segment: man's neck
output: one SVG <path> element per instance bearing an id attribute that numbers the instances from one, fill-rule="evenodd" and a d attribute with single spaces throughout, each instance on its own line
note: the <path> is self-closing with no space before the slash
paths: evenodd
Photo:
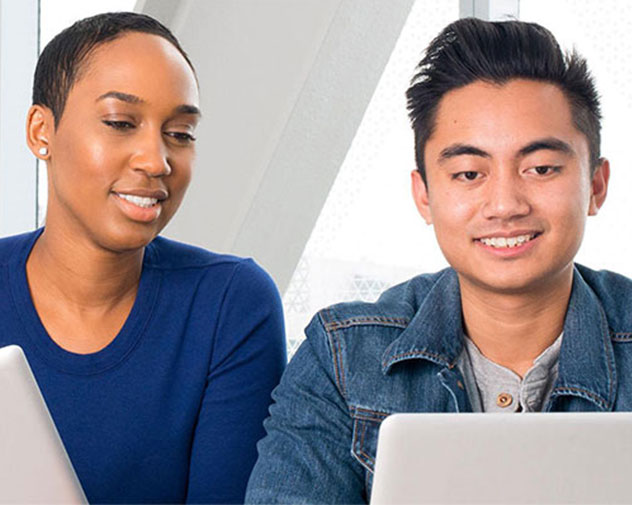
<path id="1" fill-rule="evenodd" d="M 462 305 L 464 327 L 467 334 L 485 356 L 496 363 L 512 370 L 523 377 L 538 356 L 553 343 L 563 330 L 564 321 L 572 286 L 572 265 L 569 271 L 534 290 L 515 293 L 494 292 L 472 284 L 464 279 L 460 279 Z"/>

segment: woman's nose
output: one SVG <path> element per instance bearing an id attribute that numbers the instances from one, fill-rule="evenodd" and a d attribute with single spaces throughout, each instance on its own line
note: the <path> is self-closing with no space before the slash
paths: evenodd
<path id="1" fill-rule="evenodd" d="M 171 172 L 171 167 L 168 157 L 168 151 L 161 133 L 147 132 L 139 142 L 138 147 L 131 160 L 132 168 L 144 172 L 151 177 L 160 177 L 169 175 Z"/>

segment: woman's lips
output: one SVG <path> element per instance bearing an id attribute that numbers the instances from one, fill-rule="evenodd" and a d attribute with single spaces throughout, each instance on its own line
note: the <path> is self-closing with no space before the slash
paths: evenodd
<path id="1" fill-rule="evenodd" d="M 162 209 L 161 200 L 153 196 L 147 196 L 132 193 L 114 192 L 113 194 L 119 207 L 128 218 L 134 221 L 148 223 L 154 221 L 160 216 Z"/>

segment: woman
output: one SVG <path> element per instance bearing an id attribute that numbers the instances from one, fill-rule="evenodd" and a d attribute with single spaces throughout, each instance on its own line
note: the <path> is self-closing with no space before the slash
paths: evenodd
<path id="1" fill-rule="evenodd" d="M 250 260 L 216 254 L 157 237 L 178 208 L 189 182 L 195 151 L 195 128 L 200 116 L 198 90 L 194 69 L 175 37 L 161 23 L 138 13 L 112 13 L 81 20 L 58 35 L 43 51 L 35 72 L 33 102 L 27 118 L 27 142 L 33 153 L 47 164 L 49 193 L 46 226 L 39 231 L 0 240 L 0 345 L 19 344 L 26 354 L 89 501 L 103 503 L 240 502 L 243 498 L 247 478 L 256 458 L 255 442 L 263 435 L 262 421 L 285 362 L 283 322 L 279 296 L 270 278 Z"/>

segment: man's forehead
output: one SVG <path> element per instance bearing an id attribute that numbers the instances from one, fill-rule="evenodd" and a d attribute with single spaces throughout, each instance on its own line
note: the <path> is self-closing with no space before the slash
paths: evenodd
<path id="1" fill-rule="evenodd" d="M 557 85 L 546 82 L 517 79 L 500 84 L 478 81 L 446 93 L 439 102 L 431 135 L 425 148 L 433 150 L 434 159 L 448 145 L 455 143 L 471 144 L 487 151 L 496 147 L 500 149 L 512 147 L 517 150 L 532 142 L 542 138 L 557 138 L 570 144 L 578 135 L 586 142 L 585 136 L 577 129 L 574 123 L 570 103 L 563 91 Z"/>
<path id="2" fill-rule="evenodd" d="M 549 82 L 524 79 L 513 79 L 506 82 L 498 83 L 479 80 L 464 86 L 450 90 L 444 94 L 438 104 L 436 117 L 448 114 L 453 121 L 462 116 L 477 114 L 481 114 L 489 110 L 499 112 L 540 108 L 546 110 L 552 100 L 556 101 L 571 114 L 571 104 L 563 91 L 555 84 Z"/>

